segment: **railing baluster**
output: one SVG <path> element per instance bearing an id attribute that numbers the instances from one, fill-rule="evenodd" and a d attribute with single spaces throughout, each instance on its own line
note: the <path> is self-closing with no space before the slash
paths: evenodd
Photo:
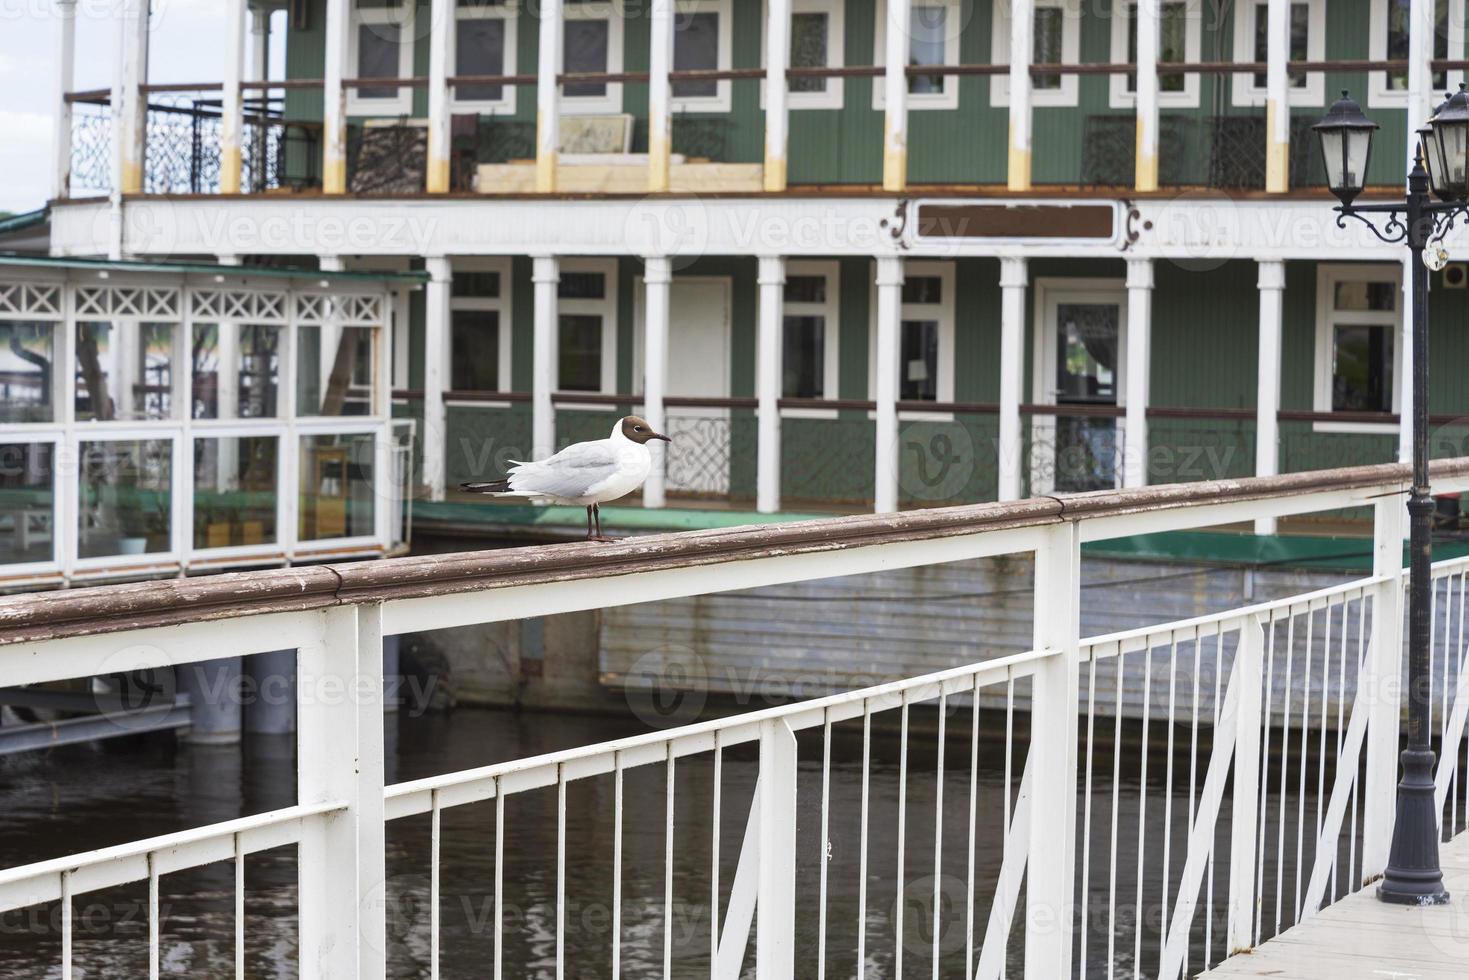
<path id="1" fill-rule="evenodd" d="M 622 754 L 617 751 L 614 755 L 614 823 L 612 925 L 612 980 L 619 980 L 621 963 L 621 914 L 623 843 L 623 786 L 624 778 Z"/>
<path id="2" fill-rule="evenodd" d="M 818 905 L 819 911 L 817 980 L 825 980 L 827 923 L 827 886 L 830 843 L 829 828 L 831 735 L 831 722 L 829 709 L 823 709 L 823 737 L 820 852 Z"/>
<path id="3" fill-rule="evenodd" d="M 901 980 L 903 964 L 905 847 L 906 841 L 906 794 L 909 717 L 908 695 L 906 689 L 902 694 L 900 714 L 899 768 L 897 811 L 897 855 L 896 886 L 897 892 L 894 913 L 895 946 L 894 951 L 894 980 Z"/>
<path id="4" fill-rule="evenodd" d="M 1170 918 L 1169 906 L 1173 784 L 1175 727 L 1176 723 L 1176 672 L 1178 655 L 1176 634 L 1170 636 L 1166 749 L 1161 892 L 1160 944 L 1160 975 L 1166 950 Z M 1145 742 L 1144 753 L 1148 749 Z"/>
<path id="5" fill-rule="evenodd" d="M 1345 671 L 1348 643 L 1350 602 L 1344 599 L 1341 605 L 1341 625 L 1339 641 L 1337 691 L 1336 764 L 1341 766 L 1345 717 L 1344 709 L 1345 703 L 1344 693 L 1346 676 Z M 1338 885 L 1339 855 L 1334 856 L 1330 886 L 1331 900 L 1336 901 Z M 1358 760 L 1353 759 L 1351 764 L 1355 767 Z M 1349 850 L 1352 845 L 1349 838 L 1348 843 Z M 1352 788 L 1355 793 L 1355 779 Z"/>
<path id="6" fill-rule="evenodd" d="M 1292 686 L 1295 616 L 1287 610 L 1287 637 L 1285 686 L 1283 696 L 1283 710 L 1281 720 L 1281 742 L 1282 756 L 1278 802 L 1278 815 L 1276 867 L 1275 923 L 1272 935 L 1278 935 L 1280 931 L 1283 900 L 1286 807 L 1288 803 L 1286 782 L 1288 773 L 1289 731 Z"/>
<path id="7" fill-rule="evenodd" d="M 1109 856 L 1109 883 L 1107 949 L 1106 967 L 1108 980 L 1114 978 L 1116 958 L 1117 863 L 1120 814 L 1120 774 L 1121 738 L 1123 711 L 1123 679 L 1125 663 L 1125 655 L 1119 647 L 1116 659 L 1116 676 L 1114 713 L 1112 792 L 1111 821 Z"/>
<path id="8" fill-rule="evenodd" d="M 975 968 L 974 951 L 975 875 L 977 794 L 978 782 L 977 777 L 981 686 L 978 674 L 974 674 L 972 688 L 969 805 L 967 829 L 968 842 L 966 876 L 966 933 L 965 978 L 972 977 Z"/>
<path id="9" fill-rule="evenodd" d="M 505 798 L 501 779 L 497 776 L 494 780 L 494 793 L 496 804 L 494 859 L 495 870 L 494 937 L 493 967 L 495 980 L 502 980 L 503 950 L 503 897 L 504 877 L 503 873 L 504 857 Z M 614 979 L 617 975 L 616 964 L 616 949 L 618 904 L 614 901 L 613 913 Z M 620 831 L 620 794 L 618 811 Z M 620 832 L 616 838 L 620 846 Z M 615 851 L 619 856 L 621 851 Z"/>
<path id="10" fill-rule="evenodd" d="M 859 980 L 865 978 L 866 957 L 865 953 L 869 808 L 871 730 L 871 704 L 869 700 L 863 699 L 863 731 L 860 820 L 857 943 L 857 956 L 856 973 Z"/>
<path id="11" fill-rule="evenodd" d="M 156 855 L 150 852 L 147 856 L 148 882 L 148 907 L 147 914 L 149 935 L 148 933 L 149 976 L 150 980 L 158 980 L 160 973 L 160 939 L 159 902 L 159 876 L 156 864 Z"/>
<path id="12" fill-rule="evenodd" d="M 1258 617 L 1251 616 L 1242 624 L 1236 646 L 1234 675 L 1239 686 L 1233 766 L 1230 873 L 1225 955 L 1229 956 L 1252 946 L 1252 924 L 1258 934 L 1258 908 L 1256 883 L 1259 872 L 1256 842 L 1263 854 L 1264 805 L 1267 780 L 1262 767 L 1267 757 L 1261 751 L 1262 729 L 1268 739 L 1268 717 L 1261 711 L 1262 687 L 1267 703 L 1270 686 L 1268 670 L 1262 674 L 1261 665 L 1264 642 L 1263 627 Z M 1220 715 L 1216 696 L 1216 731 Z"/>
<path id="13" fill-rule="evenodd" d="M 1142 949 L 1144 864 L 1146 834 L 1146 819 L 1148 748 L 1152 678 L 1152 649 L 1151 640 L 1146 640 L 1144 649 L 1143 713 L 1140 746 L 1140 766 L 1138 800 L 1137 863 L 1135 877 L 1135 905 L 1133 971 L 1134 980 L 1141 979 Z"/>
<path id="14" fill-rule="evenodd" d="M 1262 621 L 1262 629 L 1268 629 L 1266 663 L 1263 673 L 1263 689 L 1264 703 L 1261 715 L 1262 745 L 1258 768 L 1260 775 L 1258 813 L 1259 827 L 1254 835 L 1257 843 L 1257 860 L 1255 882 L 1258 892 L 1250 897 L 1255 910 L 1253 936 L 1248 946 L 1258 945 L 1262 940 L 1264 911 L 1266 830 L 1268 823 L 1268 769 L 1272 720 L 1272 710 L 1276 625 L 1271 613 Z M 1237 949 L 1234 931 L 1232 927 L 1227 952 Z M 1234 886 L 1231 886 L 1231 903 L 1236 902 Z M 1242 630 L 1241 643 L 1248 634 Z"/>
<path id="15" fill-rule="evenodd" d="M 61 938 L 62 980 L 72 980 L 73 928 L 73 907 L 71 873 L 67 871 L 60 872 Z"/>
<path id="16" fill-rule="evenodd" d="M 716 730 L 714 734 L 711 818 L 711 886 L 710 909 L 710 980 L 718 980 L 718 948 L 720 936 L 720 867 L 722 788 L 722 755 L 721 732 Z M 826 867 L 823 863 L 823 887 Z M 824 936 L 824 903 L 823 899 L 823 932 Z M 823 826 L 823 840 L 827 836 Z M 829 741 L 828 737 L 828 764 L 829 760 Z"/>
<path id="17" fill-rule="evenodd" d="M 1302 913 L 1302 883 L 1304 860 L 1304 831 L 1306 776 L 1309 758 L 1308 754 L 1311 694 L 1310 683 L 1312 668 L 1314 615 L 1308 607 L 1305 613 L 1306 621 L 1306 635 L 1304 651 L 1304 673 L 1300 721 L 1301 731 L 1299 743 L 1297 813 L 1297 837 L 1295 875 L 1295 922 L 1300 922 Z"/>
<path id="18" fill-rule="evenodd" d="M 439 793 L 436 788 L 430 795 L 431 819 L 430 838 L 430 980 L 438 980 L 440 973 L 440 898 L 441 880 L 440 876 L 441 836 L 441 811 L 439 803 Z"/>
<path id="19" fill-rule="evenodd" d="M 245 980 L 245 909 L 244 896 L 245 892 L 244 853 L 239 833 L 233 835 L 234 865 L 234 902 L 235 914 L 234 959 L 236 980 Z"/>
<path id="20" fill-rule="evenodd" d="M 1080 941 L 1078 955 L 1079 979 L 1085 980 L 1087 971 L 1088 915 L 1090 883 L 1089 873 L 1091 842 L 1092 780 L 1094 744 L 1095 696 L 1097 663 L 1096 648 L 1092 646 L 1088 651 L 1088 683 L 1085 773 L 1084 778 L 1082 848 L 1080 883 Z"/>
<path id="21" fill-rule="evenodd" d="M 934 857 L 932 963 L 932 979 L 939 980 L 940 965 L 942 853 L 944 779 L 946 720 L 946 694 L 940 689 L 935 801 L 935 834 Z"/>
<path id="22" fill-rule="evenodd" d="M 675 793 L 675 759 L 672 739 L 666 745 L 665 818 L 665 837 L 664 860 L 665 864 L 664 887 L 663 970 L 664 980 L 670 980 L 672 974 L 671 970 L 673 923 L 673 872 Z M 562 819 L 564 826 L 564 808 L 563 804 Z"/>
<path id="23" fill-rule="evenodd" d="M 1190 834 L 1194 825 L 1198 737 L 1199 733 L 1199 699 L 1200 695 L 1199 680 L 1202 641 L 1199 628 L 1195 626 L 1193 640 L 1192 721 L 1190 741 L 1189 782 L 1187 829 Z M 1208 888 L 1212 891 L 1212 857 L 1213 851 L 1211 847 L 1206 865 L 1206 876 L 1209 880 Z M 1191 942 L 1185 945 L 1183 965 L 1183 974 L 1188 975 L 1189 957 Z M 1205 925 L 1206 936 L 1208 928 L 1208 909 L 1206 904 Z M 1207 969 L 1207 953 L 1205 966 Z"/>
<path id="24" fill-rule="evenodd" d="M 756 931 L 756 971 L 761 980 L 794 980 L 795 926 L 796 805 L 797 791 L 797 745 L 794 733 L 784 720 L 761 722 L 759 742 L 760 775 L 759 780 L 758 907 L 761 927 Z"/>

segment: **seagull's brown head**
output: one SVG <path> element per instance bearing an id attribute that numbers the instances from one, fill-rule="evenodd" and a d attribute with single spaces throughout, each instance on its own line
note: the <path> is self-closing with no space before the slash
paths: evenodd
<path id="1" fill-rule="evenodd" d="M 620 423 L 622 435 L 630 441 L 640 444 L 645 444 L 652 440 L 659 440 L 672 443 L 668 436 L 656 432 L 647 421 L 638 416 L 627 416 L 622 419 Z"/>

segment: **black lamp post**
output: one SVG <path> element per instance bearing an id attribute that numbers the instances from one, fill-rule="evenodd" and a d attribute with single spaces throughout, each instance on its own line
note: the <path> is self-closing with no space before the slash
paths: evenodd
<path id="1" fill-rule="evenodd" d="M 1411 252 L 1412 349 L 1413 486 L 1407 505 L 1410 517 L 1409 663 L 1409 716 L 1389 862 L 1377 894 L 1382 901 L 1404 904 L 1441 904 L 1449 901 L 1440 870 L 1433 773 L 1435 756 L 1430 746 L 1430 636 L 1431 517 L 1434 507 L 1429 487 L 1427 270 L 1425 257 L 1439 269 L 1445 257 L 1437 244 L 1458 217 L 1469 213 L 1469 96 L 1462 85 L 1419 132 L 1420 142 L 1404 202 L 1355 206 L 1351 203 L 1364 187 L 1373 131 L 1377 129 L 1345 91 L 1314 129 L 1319 135 L 1329 187 L 1342 203 L 1336 208 L 1340 227 L 1349 216 L 1365 223 L 1384 243 L 1405 243 Z M 1370 216 L 1386 215 L 1380 230 Z"/>

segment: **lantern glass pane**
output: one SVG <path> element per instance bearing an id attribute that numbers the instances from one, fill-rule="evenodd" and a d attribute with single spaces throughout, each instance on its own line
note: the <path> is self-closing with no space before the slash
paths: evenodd
<path id="1" fill-rule="evenodd" d="M 1320 137 L 1323 157 L 1326 173 L 1328 187 L 1335 191 L 1341 189 L 1344 168 L 1343 138 L 1344 134 L 1342 130 L 1321 130 Z"/>
<path id="2" fill-rule="evenodd" d="M 1429 177 L 1430 186 L 1435 193 L 1442 195 L 1443 190 L 1442 173 L 1442 161 L 1439 155 L 1439 150 L 1436 137 L 1430 127 L 1421 132 L 1421 150 L 1423 161 Z"/>
<path id="3" fill-rule="evenodd" d="M 1466 167 L 1469 163 L 1469 121 L 1463 122 L 1456 121 L 1436 126 L 1443 168 L 1443 180 L 1446 187 L 1457 189 L 1463 189 L 1465 185 Z"/>
<path id="4" fill-rule="evenodd" d="M 1346 132 L 1346 172 L 1343 176 L 1344 188 L 1360 189 L 1365 186 L 1366 172 L 1371 139 L 1371 131 L 1363 129 L 1353 129 Z"/>

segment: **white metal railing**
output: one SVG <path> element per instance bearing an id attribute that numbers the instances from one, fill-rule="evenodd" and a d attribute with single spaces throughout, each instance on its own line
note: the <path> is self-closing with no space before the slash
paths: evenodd
<path id="1" fill-rule="evenodd" d="M 961 974 L 965 977 L 1115 975 L 1178 977 L 1262 941 L 1382 872 L 1390 837 L 1401 697 L 1403 474 L 1385 467 L 1376 479 L 1247 481 L 1188 490 L 1128 491 L 898 517 L 871 517 L 485 557 L 496 575 L 423 586 L 438 558 L 398 559 L 330 571 L 335 591 L 318 600 L 310 569 L 292 573 L 295 606 L 271 592 L 269 575 L 125 587 L 129 620 L 100 627 L 27 625 L 24 601 L 0 600 L 0 668 L 9 683 L 29 683 L 298 648 L 298 807 L 0 872 L 0 910 L 59 900 L 105 885 L 148 880 L 152 974 L 157 975 L 159 878 L 190 863 L 234 859 L 239 909 L 246 853 L 295 842 L 298 860 L 301 975 L 381 977 L 385 970 L 385 824 L 427 813 L 430 820 L 428 975 L 439 977 L 443 945 L 441 837 L 443 813 L 478 802 L 494 806 L 493 976 L 562 975 L 588 961 L 612 975 L 737 977 L 751 955 L 762 978 Z M 386 635 L 1018 552 L 1035 555 L 1034 650 L 962 666 L 930 675 L 732 717 L 391 786 L 383 785 L 381 638 Z M 1078 627 L 1081 540 L 1365 505 L 1375 510 L 1374 573 L 1330 589 L 1168 624 L 1083 640 Z M 1461 698 L 1466 559 L 1438 563 L 1438 699 L 1446 751 L 1438 773 L 1447 834 L 1457 829 L 1457 768 L 1469 699 Z M 521 929 L 507 928 L 505 890 L 540 861 L 555 869 L 552 896 Z M 255 594 L 261 611 L 194 604 L 196 619 L 180 618 L 139 589 Z M 512 801 L 539 800 L 535 816 L 555 844 L 545 855 L 507 853 Z M 569 839 L 566 813 L 596 787 L 610 794 L 610 838 Z M 585 879 L 570 875 L 587 848 L 610 847 L 613 869 L 606 896 L 569 893 Z M 832 744 L 860 738 L 860 792 L 844 800 L 833 780 Z M 610 929 L 587 940 L 567 922 L 567 908 L 591 899 L 610 903 Z M 628 816 L 663 825 L 661 862 L 627 850 Z M 706 944 L 675 943 L 675 918 L 687 903 L 711 912 Z M 712 804 L 694 821 L 679 809 L 685 773 L 708 773 Z M 1444 491 L 1469 486 L 1469 464 L 1435 476 Z M 896 819 L 897 837 L 877 838 L 875 811 Z M 1140 711 L 1124 710 L 1123 688 L 1141 683 Z M 710 841 L 706 869 L 679 859 Z M 1000 841 L 998 855 L 978 848 L 981 830 Z M 1121 774 L 1130 753 L 1138 759 L 1136 781 Z M 833 892 L 838 871 L 857 894 Z M 925 897 L 914 915 L 906 899 L 915 889 Z"/>

